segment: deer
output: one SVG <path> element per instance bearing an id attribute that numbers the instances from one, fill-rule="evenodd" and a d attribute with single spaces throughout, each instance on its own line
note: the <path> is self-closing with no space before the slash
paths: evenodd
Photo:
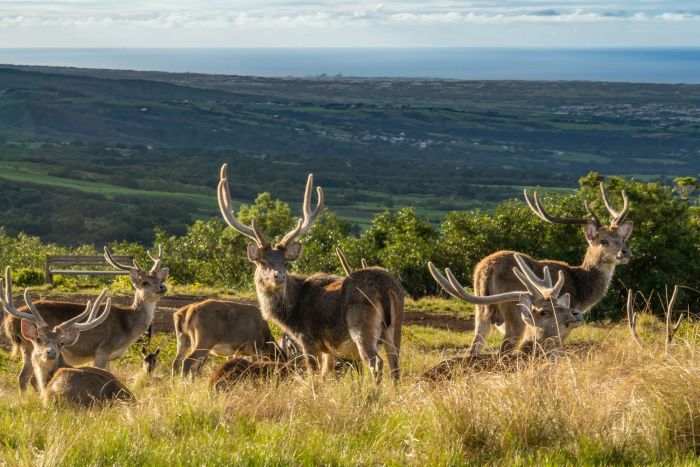
<path id="1" fill-rule="evenodd" d="M 210 299 L 182 307 L 173 314 L 173 318 L 177 342 L 177 351 L 172 367 L 172 376 L 193 377 L 200 372 L 210 354 L 221 356 L 246 355 L 255 358 L 261 357 L 276 358 L 282 352 L 275 342 L 268 324 L 263 318 L 257 307 L 233 301 Z"/>
<path id="2" fill-rule="evenodd" d="M 264 380 L 285 379 L 297 374 L 298 368 L 293 360 L 286 362 L 263 360 L 251 361 L 244 358 L 232 357 L 218 367 L 211 375 L 209 381 L 209 385 L 210 389 L 219 392 L 230 390 L 237 384 L 247 379 L 256 380 Z"/>
<path id="3" fill-rule="evenodd" d="M 142 364 L 142 370 L 143 374 L 149 377 L 153 375 L 157 366 L 158 362 L 158 357 L 160 353 L 160 348 L 156 348 L 156 350 L 152 352 L 149 351 L 147 347 L 144 344 L 141 348 L 141 354 L 143 355 Z"/>
<path id="4" fill-rule="evenodd" d="M 74 366 L 91 364 L 96 367 L 108 370 L 111 361 L 121 357 L 127 350 L 151 325 L 158 301 L 167 291 L 167 287 L 164 283 L 168 276 L 168 268 L 162 268 L 162 250 L 159 246 L 158 257 L 148 256 L 154 261 L 150 271 L 143 270 L 135 260 L 132 267 L 120 264 L 115 261 L 106 246 L 104 252 L 106 261 L 115 268 L 129 272 L 129 278 L 136 292 L 131 307 L 113 306 L 112 311 L 92 332 L 80 335 L 77 341 L 64 349 L 63 355 L 67 363 Z M 5 322 L 5 332 L 13 347 L 13 355 L 21 355 L 23 365 L 18 377 L 20 389 L 24 392 L 32 374 L 31 355 L 33 344 L 23 337 L 21 330 L 21 320 L 9 315 Z M 67 319 L 79 315 L 84 305 L 72 302 L 41 300 L 35 303 L 43 318 L 50 326 L 54 326 Z M 8 272 L 6 272 L 6 282 L 11 283 Z M 6 301 L 11 301 L 11 297 L 5 297 Z"/>
<path id="5" fill-rule="evenodd" d="M 505 292 L 484 296 L 470 294 L 458 281 L 449 268 L 445 270 L 446 277 L 440 273 L 432 262 L 428 262 L 428 269 L 435 280 L 449 295 L 475 305 L 492 305 L 504 303 L 516 303 L 524 329 L 519 348 L 519 353 L 530 354 L 539 350 L 555 353 L 563 347 L 563 339 L 567 337 L 571 331 L 583 323 L 583 313 L 571 305 L 571 293 L 561 293 L 565 283 L 565 272 L 559 269 L 557 280 L 553 285 L 549 266 L 544 266 L 542 278 L 538 277 L 520 253 L 513 256 L 517 266 L 512 268 L 512 272 L 517 281 L 521 283 L 521 290 Z"/>
<path id="6" fill-rule="evenodd" d="M 120 400 L 129 401 L 133 399 L 131 392 L 111 373 L 103 369 L 89 367 L 75 368 L 67 364 L 64 358 L 64 350 L 75 344 L 81 334 L 87 334 L 106 320 L 111 311 L 111 298 L 107 299 L 103 312 L 98 315 L 99 310 L 107 294 L 107 289 L 103 290 L 93 304 L 89 301 L 81 313 L 56 325 L 49 325 L 29 296 L 29 288 L 25 289 L 24 298 L 28 312 L 17 310 L 12 301 L 11 283 L 6 281 L 4 294 L 0 299 L 0 305 L 11 316 L 20 321 L 23 338 L 32 343 L 31 357 L 34 379 L 45 405 L 55 401 L 67 403 L 82 407 L 86 407 L 101 403 Z"/>
<path id="7" fill-rule="evenodd" d="M 376 383 L 380 383 L 383 369 L 383 361 L 378 352 L 379 345 L 384 346 L 392 377 L 396 383 L 400 378 L 399 357 L 403 312 L 404 290 L 399 281 L 383 268 L 372 267 L 354 272 L 346 278 L 324 273 L 305 276 L 289 273 L 289 266 L 300 257 L 303 248 L 295 240 L 304 235 L 311 229 L 321 213 L 324 203 L 323 190 L 317 186 L 317 206 L 311 211 L 311 201 L 313 186 L 313 174 L 308 175 L 302 208 L 303 216 L 295 227 L 274 244 L 268 240 L 253 217 L 250 227 L 243 224 L 233 215 L 227 173 L 227 164 L 222 164 L 217 191 L 218 203 L 225 222 L 236 231 L 252 240 L 247 247 L 247 257 L 255 266 L 254 283 L 263 318 L 276 324 L 301 346 L 305 364 L 309 373 L 313 370 L 320 355 L 322 362 L 321 375 L 334 369 L 336 357 L 361 359 Z"/>
<path id="8" fill-rule="evenodd" d="M 526 264 L 537 273 L 541 273 L 546 266 L 553 273 L 563 272 L 565 279 L 563 291 L 570 295 L 571 306 L 585 313 L 598 303 L 609 288 L 616 266 L 627 264 L 632 256 L 626 243 L 632 233 L 633 223 L 625 220 L 629 212 L 629 201 L 625 191 L 621 192 L 623 207 L 618 211 L 612 206 L 601 181 L 600 188 L 603 201 L 611 217 L 609 225 L 605 226 L 588 204 L 583 203 L 590 217 L 576 218 L 554 217 L 543 208 L 537 191 L 531 199 L 525 188 L 524 195 L 527 205 L 537 217 L 548 223 L 583 225 L 588 247 L 581 266 L 573 266 L 561 261 L 536 259 L 524 254 L 505 250 L 494 253 L 481 260 L 474 269 L 473 281 L 475 294 L 481 296 L 494 295 L 518 290 L 522 283 L 511 272 L 516 265 L 516 254 L 520 254 Z M 470 355 L 479 355 L 494 324 L 504 335 L 500 352 L 505 353 L 513 351 L 526 329 L 516 302 L 508 302 L 476 305 L 475 314 L 475 334 L 470 347 Z"/>

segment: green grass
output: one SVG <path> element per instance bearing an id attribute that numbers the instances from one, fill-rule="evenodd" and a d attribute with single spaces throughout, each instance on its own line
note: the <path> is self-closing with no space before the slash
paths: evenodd
<path id="1" fill-rule="evenodd" d="M 653 326 L 644 326 L 645 347 L 640 349 L 628 340 L 625 327 L 583 327 L 571 337 L 596 344 L 589 352 L 565 355 L 557 363 L 531 362 L 517 372 L 468 372 L 453 381 L 438 383 L 423 381 L 420 376 L 427 367 L 463 348 L 469 335 L 409 326 L 404 334 L 403 381 L 396 387 L 387 382 L 376 388 L 364 377 L 350 371 L 338 380 L 302 377 L 286 381 L 242 384 L 230 394 L 216 395 L 208 392 L 205 377 L 193 382 L 172 381 L 166 373 L 174 352 L 174 339 L 171 335 L 156 334 L 153 345 L 160 345 L 164 362 L 154 380 L 138 376 L 140 358 L 135 347 L 112 367 L 118 376 L 135 392 L 137 403 L 82 411 L 56 405 L 45 409 L 34 392 L 20 399 L 13 378 L 18 365 L 0 351 L 0 465 L 196 465 L 251 464 L 418 465 L 490 464 L 494 465 L 695 464 L 700 443 L 700 361 L 695 347 L 699 328 L 688 325 L 670 354 L 665 354 Z"/>

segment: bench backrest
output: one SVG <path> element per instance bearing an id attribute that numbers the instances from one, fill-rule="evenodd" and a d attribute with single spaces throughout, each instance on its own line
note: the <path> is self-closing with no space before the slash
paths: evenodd
<path id="1" fill-rule="evenodd" d="M 100 266 L 111 267 L 107 262 L 103 256 L 99 255 L 46 255 L 46 266 Z M 129 265 L 132 264 L 133 258 L 132 256 L 114 256 L 115 260 L 120 263 Z"/>

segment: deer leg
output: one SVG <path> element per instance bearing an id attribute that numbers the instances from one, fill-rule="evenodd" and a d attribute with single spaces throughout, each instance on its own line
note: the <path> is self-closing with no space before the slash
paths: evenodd
<path id="1" fill-rule="evenodd" d="M 22 361 L 22 367 L 20 372 L 18 376 L 18 382 L 22 393 L 26 392 L 27 383 L 31 382 L 32 386 L 37 389 L 36 381 L 32 378 L 33 376 L 33 368 L 31 360 L 31 351 L 28 349 L 22 349 L 21 353 Z"/>
<path id="2" fill-rule="evenodd" d="M 178 333 L 177 340 L 177 349 L 175 358 L 172 365 L 172 376 L 182 376 L 182 367 L 183 361 L 186 355 L 190 348 L 191 344 L 189 337 L 183 333 Z"/>
<path id="3" fill-rule="evenodd" d="M 194 376 L 198 375 L 206 362 L 210 352 L 210 349 L 204 349 L 198 348 L 190 353 L 188 357 L 184 360 L 183 369 L 182 373 L 184 377 L 190 377 L 194 378 Z"/>
<path id="4" fill-rule="evenodd" d="M 110 357 L 109 353 L 97 351 L 94 362 L 94 366 L 108 371 L 110 362 Z"/>
<path id="5" fill-rule="evenodd" d="M 396 347 L 393 340 L 393 329 L 385 329 L 383 332 L 383 340 L 390 370 L 391 377 L 397 384 L 400 378 L 399 359 L 399 351 Z"/>
<path id="6" fill-rule="evenodd" d="M 336 359 L 334 355 L 327 353 L 322 353 L 322 357 L 321 376 L 324 377 L 330 372 L 335 375 L 335 367 Z"/>
<path id="7" fill-rule="evenodd" d="M 476 305 L 475 322 L 475 334 L 469 349 L 469 355 L 478 355 L 484 347 L 486 340 L 492 329 L 492 325 L 490 317 L 493 311 L 489 305 Z"/>
<path id="8" fill-rule="evenodd" d="M 502 354 L 510 353 L 517 349 L 519 343 L 523 336 L 525 330 L 523 321 L 518 316 L 518 319 L 510 319 L 512 315 L 510 314 L 504 314 L 505 320 L 504 326 L 505 328 L 505 335 L 499 351 Z"/>
<path id="9" fill-rule="evenodd" d="M 351 333 L 351 337 L 356 344 L 361 358 L 363 362 L 369 369 L 374 381 L 378 384 L 381 382 L 383 365 L 383 361 L 379 355 L 377 349 L 376 341 L 372 343 L 373 339 L 366 339 L 359 335 Z"/>

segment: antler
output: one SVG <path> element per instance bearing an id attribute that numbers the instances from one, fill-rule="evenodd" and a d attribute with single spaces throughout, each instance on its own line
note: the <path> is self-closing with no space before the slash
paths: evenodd
<path id="1" fill-rule="evenodd" d="M 626 307 L 628 320 L 628 324 L 630 331 L 632 337 L 637 344 L 637 345 L 642 346 L 636 329 L 637 319 L 637 314 L 634 310 L 634 291 L 629 288 Z"/>
<path id="2" fill-rule="evenodd" d="M 432 262 L 428 262 L 428 267 L 432 276 L 445 291 L 452 296 L 474 304 L 492 304 L 510 301 L 520 301 L 521 295 L 529 293 L 524 291 L 512 292 L 503 293 L 489 296 L 478 296 L 468 293 L 458 281 L 452 273 L 449 268 L 445 269 L 446 278 L 436 269 Z"/>
<path id="3" fill-rule="evenodd" d="M 361 260 L 361 263 L 362 269 L 367 269 L 369 266 L 367 262 L 363 257 Z"/>
<path id="4" fill-rule="evenodd" d="M 217 189 L 217 195 L 219 207 L 225 222 L 231 227 L 240 233 L 255 241 L 259 247 L 268 247 L 269 243 L 260 229 L 259 230 L 255 217 L 252 221 L 251 227 L 242 224 L 238 220 L 232 213 L 230 191 L 227 176 L 227 163 L 223 163 L 220 172 L 220 180 Z"/>
<path id="5" fill-rule="evenodd" d="M 627 196 L 625 190 L 622 190 L 621 193 L 623 200 L 623 207 L 621 211 L 618 211 L 613 208 L 608 198 L 604 188 L 604 183 L 600 181 L 600 189 L 604 203 L 607 209 L 612 217 L 610 224 L 611 227 L 618 227 L 624 220 L 628 214 L 629 210 L 629 201 Z"/>
<path id="6" fill-rule="evenodd" d="M 148 249 L 147 254 L 154 263 L 149 273 L 152 275 L 156 273 L 161 269 L 163 257 L 162 246 L 158 244 L 158 254 L 155 258 Z"/>
<path id="7" fill-rule="evenodd" d="M 677 298 L 678 293 L 679 289 L 678 285 L 675 285 L 670 301 L 668 303 L 665 315 L 666 315 L 666 344 L 667 348 L 670 345 L 675 334 L 678 330 L 685 315 L 681 314 L 677 322 L 672 326 L 672 321 L 673 307 Z"/>
<path id="8" fill-rule="evenodd" d="M 557 299 L 565 282 L 564 272 L 560 269 L 558 272 L 558 280 L 553 286 L 549 268 L 546 265 L 543 269 L 543 277 L 541 280 L 529 266 L 522 256 L 516 253 L 514 257 L 520 269 L 513 268 L 513 271 L 518 278 L 528 289 L 534 295 L 538 295 L 546 299 Z"/>
<path id="9" fill-rule="evenodd" d="M 14 307 L 12 289 L 11 268 L 8 266 L 5 271 L 4 288 L 3 294 L 0 294 L 0 303 L 5 311 L 9 314 L 17 318 L 27 320 L 35 323 L 37 327 L 46 326 L 46 322 L 33 305 L 28 307 L 31 313 L 21 312 Z M 26 289 L 25 291 L 25 302 L 28 296 Z M 0 284 L 2 284 L 3 280 L 0 280 Z"/>
<path id="10" fill-rule="evenodd" d="M 553 216 L 546 212 L 541 205 L 538 192 L 534 191 L 534 199 L 531 200 L 526 188 L 523 191 L 526 202 L 530 208 L 538 217 L 547 222 L 551 223 L 574 224 L 586 224 L 593 221 L 599 228 L 601 225 L 600 220 L 595 214 L 589 206 L 587 202 L 584 203 L 585 208 L 591 215 L 591 219 L 583 218 L 566 218 Z"/>
<path id="11" fill-rule="evenodd" d="M 117 262 L 113 257 L 107 246 L 104 246 L 104 257 L 108 264 L 109 264 L 116 269 L 127 271 L 131 271 L 131 270 L 135 269 L 139 271 L 143 271 L 143 270 L 134 258 L 133 262 L 133 266 L 128 266 Z"/>
<path id="12" fill-rule="evenodd" d="M 346 275 L 349 276 L 353 273 L 352 269 L 347 261 L 346 257 L 344 255 L 340 249 L 341 248 L 336 248 L 336 254 L 338 257 L 342 267 Z"/>
<path id="13" fill-rule="evenodd" d="M 104 288 L 93 304 L 88 300 L 85 310 L 77 316 L 56 326 L 57 329 L 64 330 L 70 327 L 82 332 L 95 328 L 105 320 L 111 310 L 111 298 L 107 299 L 104 310 L 97 318 L 97 314 L 108 292 L 108 288 Z M 80 321 L 86 317 L 87 315 L 87 321 L 80 323 Z M 26 302 L 29 306 L 29 301 Z"/>
<path id="14" fill-rule="evenodd" d="M 318 200 L 317 205 L 313 212 L 311 210 L 311 201 L 313 185 L 313 174 L 309 174 L 307 181 L 304 198 L 303 207 L 303 219 L 300 219 L 295 229 L 289 232 L 277 245 L 278 247 L 283 248 L 290 244 L 294 239 L 307 233 L 313 225 L 319 216 L 323 208 L 324 202 L 324 195 L 321 187 L 317 187 L 317 192 Z"/>

